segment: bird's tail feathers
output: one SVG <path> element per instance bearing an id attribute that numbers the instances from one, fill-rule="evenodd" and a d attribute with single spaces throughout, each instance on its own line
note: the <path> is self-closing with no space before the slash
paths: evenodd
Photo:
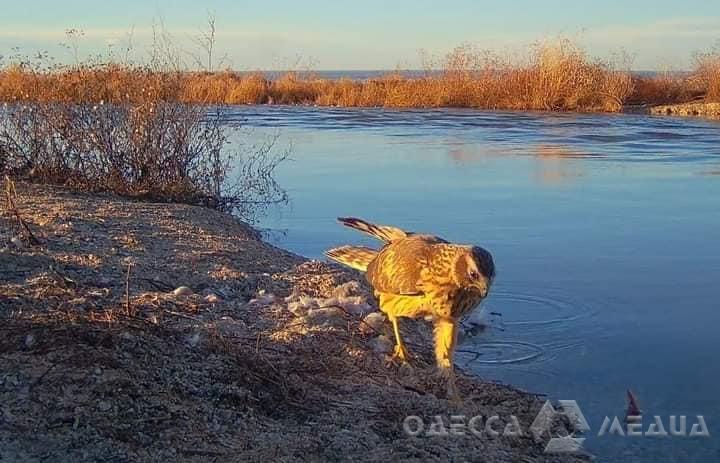
<path id="1" fill-rule="evenodd" d="M 327 257 L 338 262 L 360 271 L 366 271 L 369 264 L 377 255 L 378 251 L 367 247 L 357 246 L 341 246 L 343 247 L 334 248 L 327 251 L 325 253 Z"/>
<path id="2" fill-rule="evenodd" d="M 349 217 L 339 217 L 338 221 L 346 226 L 363 232 L 385 242 L 392 242 L 407 237 L 408 233 L 396 227 L 381 225 L 377 225 L 357 218 Z"/>

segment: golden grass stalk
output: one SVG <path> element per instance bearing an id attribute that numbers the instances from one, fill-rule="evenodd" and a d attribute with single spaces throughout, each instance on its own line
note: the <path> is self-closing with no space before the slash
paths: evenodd
<path id="1" fill-rule="evenodd" d="M 10 66 L 0 71 L 0 101 L 23 101 L 79 103 L 124 103 L 141 104 L 147 101 L 177 101 L 185 103 L 215 104 L 308 104 L 325 106 L 418 108 L 455 107 L 490 109 L 590 111 L 620 111 L 625 104 L 662 104 L 688 101 L 705 96 L 710 101 L 720 101 L 720 50 L 698 55 L 696 69 L 691 78 L 667 72 L 651 77 L 634 76 L 629 72 L 627 60 L 603 61 L 589 58 L 582 48 L 567 38 L 535 43 L 520 57 L 504 55 L 466 45 L 459 46 L 446 55 L 428 64 L 428 72 L 417 78 L 395 73 L 367 80 L 331 79 L 291 72 L 272 79 L 261 73 L 156 71 L 148 67 L 123 66 L 118 64 L 82 65 L 55 71 L 41 71 L 21 66 Z"/>

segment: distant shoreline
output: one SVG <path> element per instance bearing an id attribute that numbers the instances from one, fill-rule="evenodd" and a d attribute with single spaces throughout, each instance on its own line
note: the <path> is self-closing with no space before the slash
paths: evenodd
<path id="1" fill-rule="evenodd" d="M 659 105 L 649 108 L 649 114 L 656 115 L 699 117 L 714 119 L 720 118 L 720 103 L 691 102 L 693 103 L 688 103 L 669 105 Z"/>

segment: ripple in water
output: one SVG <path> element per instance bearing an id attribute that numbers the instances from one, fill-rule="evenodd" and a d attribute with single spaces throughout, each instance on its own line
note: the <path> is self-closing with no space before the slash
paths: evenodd
<path id="1" fill-rule="evenodd" d="M 462 354 L 466 354 L 472 358 L 464 362 L 466 365 L 475 363 L 480 364 L 506 364 L 517 363 L 532 360 L 542 355 L 543 351 L 541 346 L 532 343 L 519 341 L 495 341 L 481 344 L 481 349 L 474 349 L 471 351 L 458 351 Z"/>
<path id="2" fill-rule="evenodd" d="M 496 290 L 483 306 L 483 310 L 471 318 L 467 323 L 472 327 L 484 327 L 479 334 L 466 338 L 463 347 L 458 352 L 458 359 L 462 365 L 472 368 L 475 365 L 500 365 L 523 364 L 530 368 L 553 361 L 562 357 L 563 353 L 583 348 L 585 339 L 592 338 L 595 325 L 592 321 L 598 312 L 589 304 L 581 303 L 553 294 L 527 294 Z M 478 330 L 471 328 L 470 333 Z"/>

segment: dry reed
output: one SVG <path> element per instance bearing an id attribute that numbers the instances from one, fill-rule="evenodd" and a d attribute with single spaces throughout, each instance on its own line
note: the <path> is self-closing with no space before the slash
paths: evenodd
<path id="1" fill-rule="evenodd" d="M 590 59 L 581 47 L 566 38 L 533 44 L 524 55 L 512 57 L 462 44 L 442 58 L 429 61 L 424 75 L 409 77 L 399 72 L 365 80 L 324 79 L 312 74 L 289 72 L 272 79 L 262 73 L 214 72 L 172 72 L 172 79 L 156 68 L 123 66 L 114 63 L 49 70 L 37 70 L 27 66 L 16 65 L 0 70 L 0 101 L 11 102 L 23 101 L 75 103 L 135 103 L 145 101 L 149 96 L 164 101 L 205 104 L 279 104 L 357 107 L 460 107 L 490 109 L 590 111 L 620 111 L 625 104 L 660 104 L 685 102 L 705 97 L 709 101 L 720 100 L 720 52 L 718 48 L 697 56 L 695 72 L 688 76 L 667 72 L 652 77 L 633 75 L 629 70 L 629 60 L 622 58 L 615 61 Z"/>
<path id="2" fill-rule="evenodd" d="M 695 75 L 699 83 L 706 90 L 706 100 L 712 102 L 720 102 L 720 41 L 708 52 L 696 55 L 696 68 Z"/>

